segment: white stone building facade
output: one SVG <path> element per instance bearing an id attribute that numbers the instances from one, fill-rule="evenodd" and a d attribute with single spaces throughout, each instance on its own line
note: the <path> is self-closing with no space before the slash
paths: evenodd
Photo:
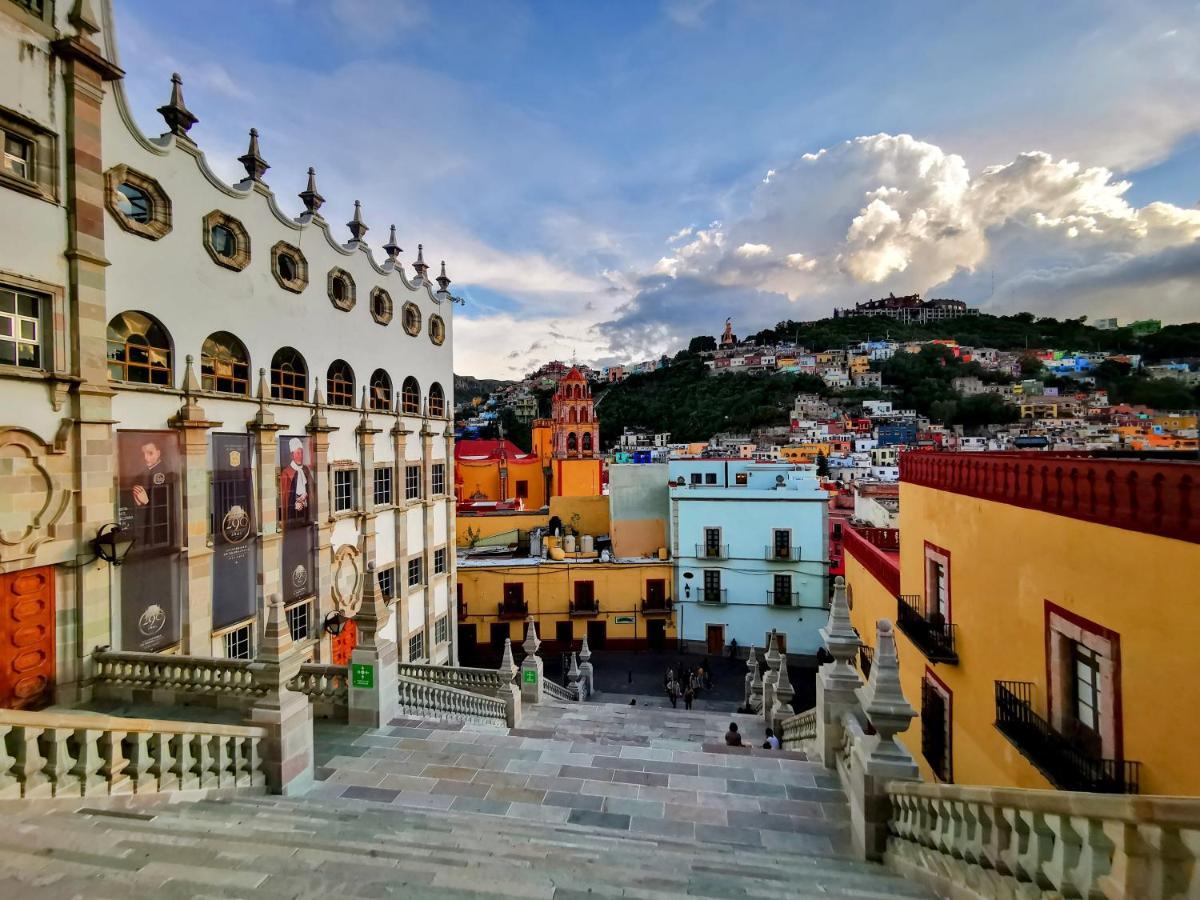
<path id="1" fill-rule="evenodd" d="M 144 134 L 126 104 L 110 3 L 99 0 L 0 3 L 0 124 L 6 147 L 0 178 L 0 541 L 0 658 L 8 661 L 0 707 L 69 702 L 87 695 L 91 653 L 97 647 L 206 656 L 253 656 L 263 622 L 264 597 L 284 594 L 293 631 L 315 661 L 330 661 L 339 653 L 332 635 L 357 608 L 369 565 L 398 604 L 385 633 L 397 640 L 401 659 L 453 661 L 455 632 L 452 468 L 453 302 L 445 272 L 432 278 L 421 253 L 407 274 L 395 235 L 373 250 L 358 204 L 342 198 L 334 225 L 312 178 L 299 199 L 275 196 L 256 135 L 242 161 L 248 177 L 231 186 L 214 175 L 178 83 L 164 82 L 161 137 Z M 94 538 L 122 527 L 115 541 L 97 548 Z M 122 556 L 122 566 L 96 556 Z"/>

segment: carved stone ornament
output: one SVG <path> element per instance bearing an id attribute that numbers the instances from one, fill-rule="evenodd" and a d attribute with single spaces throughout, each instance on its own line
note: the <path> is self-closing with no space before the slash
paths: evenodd
<path id="1" fill-rule="evenodd" d="M 334 553 L 332 572 L 332 595 L 335 609 L 348 618 L 352 618 L 357 614 L 362 602 L 362 577 L 363 565 L 359 549 L 353 545 L 341 545 Z"/>
<path id="2" fill-rule="evenodd" d="M 70 505 L 70 460 L 60 447 L 46 443 L 34 433 L 19 427 L 0 427 L 0 551 L 0 563 L 32 557 L 40 545 L 57 537 L 57 527 Z"/>

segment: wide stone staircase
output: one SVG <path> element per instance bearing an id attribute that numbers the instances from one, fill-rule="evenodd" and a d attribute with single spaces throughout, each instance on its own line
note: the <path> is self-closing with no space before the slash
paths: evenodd
<path id="1" fill-rule="evenodd" d="M 315 738 L 318 783 L 298 798 L 241 793 L 229 798 L 174 803 L 156 797 L 64 800 L 7 807 L 0 837 L 0 882 L 4 896 L 104 897 L 644 897 L 926 897 L 925 890 L 851 854 L 846 799 L 834 775 L 795 752 L 727 749 L 721 738 L 730 718 L 719 714 L 596 703 L 537 705 L 516 729 L 472 722 L 402 718 L 379 730 L 319 722 Z M 734 716 L 750 741 L 761 740 L 761 719 Z"/>

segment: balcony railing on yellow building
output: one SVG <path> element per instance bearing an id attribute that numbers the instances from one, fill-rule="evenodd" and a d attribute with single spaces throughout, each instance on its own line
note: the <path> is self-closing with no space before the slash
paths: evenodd
<path id="1" fill-rule="evenodd" d="M 913 641 L 930 662 L 959 663 L 955 644 L 955 626 L 945 622 L 941 614 L 928 612 L 925 599 L 918 595 L 898 595 L 896 626 Z"/>
<path id="2" fill-rule="evenodd" d="M 1032 683 L 1016 681 L 995 681 L 996 728 L 1059 789 L 1097 793 L 1139 793 L 1140 762 L 1102 758 L 1088 751 L 1055 730 L 1051 724 L 1032 709 Z"/>
<path id="3" fill-rule="evenodd" d="M 641 606 L 642 615 L 671 614 L 673 607 L 673 601 L 669 598 L 647 599 L 642 597 Z"/>
<path id="4" fill-rule="evenodd" d="M 595 599 L 589 600 L 578 599 L 570 602 L 569 609 L 569 615 L 577 617 L 589 617 L 598 615 L 600 611 L 599 601 Z"/>
<path id="5" fill-rule="evenodd" d="M 508 619 L 525 618 L 528 614 L 528 605 L 526 601 L 522 600 L 517 601 L 513 600 L 503 601 L 498 604 L 498 617 L 502 619 Z"/>

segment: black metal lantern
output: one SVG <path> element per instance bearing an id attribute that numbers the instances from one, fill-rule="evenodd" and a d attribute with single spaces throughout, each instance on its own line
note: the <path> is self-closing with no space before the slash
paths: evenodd
<path id="1" fill-rule="evenodd" d="M 97 558 L 105 561 L 114 566 L 119 566 L 127 556 L 135 542 L 135 538 L 127 531 L 115 523 L 108 523 L 100 528 L 92 543 L 92 548 Z"/>
<path id="2" fill-rule="evenodd" d="M 348 619 L 339 611 L 335 610 L 328 613 L 325 617 L 323 623 L 323 630 L 332 636 L 338 636 L 343 630 Z"/>

